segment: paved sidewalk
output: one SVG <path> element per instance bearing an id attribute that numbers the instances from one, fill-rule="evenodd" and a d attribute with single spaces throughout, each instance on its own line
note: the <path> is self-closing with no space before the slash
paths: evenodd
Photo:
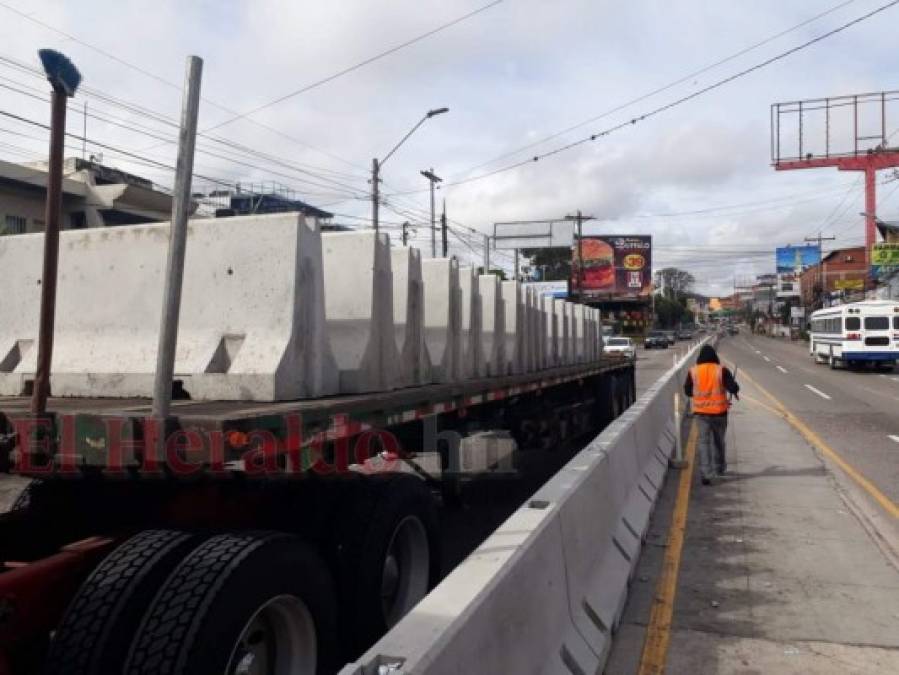
<path id="1" fill-rule="evenodd" d="M 703 487 L 694 472 L 667 655 L 667 674 L 790 673 L 899 673 L 899 573 L 850 504 L 841 481 L 796 430 L 772 409 L 763 394 L 750 383 L 742 381 L 744 400 L 736 404 L 727 436 L 730 474 L 719 486 Z M 651 524 L 650 534 L 606 671 L 613 675 L 638 672 L 646 629 L 657 587 L 679 475 L 672 471 Z"/>

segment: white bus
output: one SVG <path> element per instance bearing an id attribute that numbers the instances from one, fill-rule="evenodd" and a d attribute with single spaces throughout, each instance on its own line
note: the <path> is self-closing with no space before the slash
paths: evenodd
<path id="1" fill-rule="evenodd" d="M 848 367 L 870 363 L 876 367 L 891 367 L 899 357 L 899 302 L 870 300 L 817 310 L 810 316 L 810 353 L 818 364 L 829 363 L 831 368 Z"/>

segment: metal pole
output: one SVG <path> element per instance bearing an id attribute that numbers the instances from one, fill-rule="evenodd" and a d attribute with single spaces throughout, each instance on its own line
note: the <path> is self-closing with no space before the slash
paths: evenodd
<path id="1" fill-rule="evenodd" d="M 869 163 L 865 170 L 865 271 L 863 291 L 867 292 L 869 285 L 870 271 L 873 249 L 876 237 L 876 170 L 873 164 Z"/>
<path id="2" fill-rule="evenodd" d="M 372 220 L 373 228 L 377 234 L 379 228 L 379 162 L 377 158 L 373 158 L 372 163 Z"/>
<path id="3" fill-rule="evenodd" d="M 88 101 L 85 101 L 83 108 L 83 124 L 82 147 L 82 160 L 86 159 L 86 149 L 87 127 L 88 105 Z"/>
<path id="4" fill-rule="evenodd" d="M 489 273 L 490 269 L 490 239 L 489 235 L 484 234 L 484 272 L 485 274 Z"/>
<path id="5" fill-rule="evenodd" d="M 435 183 L 433 179 L 429 178 L 430 192 L 431 225 L 431 250 L 432 258 L 436 258 L 437 245 L 436 242 L 436 226 L 435 203 Z M 430 170 L 432 176 L 434 175 L 432 167 Z"/>
<path id="6" fill-rule="evenodd" d="M 579 209 L 577 212 L 577 225 L 578 247 L 578 273 L 577 277 L 578 291 L 578 301 L 583 304 L 583 276 L 584 262 L 582 252 L 582 224 L 583 220 L 582 213 Z"/>
<path id="7" fill-rule="evenodd" d="M 443 207 L 441 217 L 442 243 L 442 255 L 445 259 L 448 255 L 448 235 L 445 198 L 443 201 Z"/>
<path id="8" fill-rule="evenodd" d="M 519 249 L 515 247 L 514 252 L 514 264 L 513 277 L 515 280 L 519 280 Z"/>
<path id="9" fill-rule="evenodd" d="M 203 60 L 196 56 L 189 56 L 187 60 L 184 97 L 182 107 L 172 210 L 172 217 L 167 258 L 161 322 L 158 346 L 152 412 L 153 418 L 164 419 L 169 416 L 172 390 L 186 246 L 187 224 L 191 201 L 191 187 Z"/>
<path id="10" fill-rule="evenodd" d="M 47 399 L 50 393 L 50 372 L 53 350 L 59 245 L 59 231 L 62 190 L 62 182 L 67 96 L 61 89 L 54 87 L 51 100 L 51 129 L 47 192 L 45 211 L 45 226 L 39 326 L 37 363 L 31 401 L 31 413 L 38 416 L 45 413 Z"/>
<path id="11" fill-rule="evenodd" d="M 404 247 L 408 245 L 408 229 L 410 224 L 407 220 L 402 225 L 402 243 Z"/>

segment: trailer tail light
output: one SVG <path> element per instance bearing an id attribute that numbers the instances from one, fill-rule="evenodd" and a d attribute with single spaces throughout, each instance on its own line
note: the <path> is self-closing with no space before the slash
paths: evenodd
<path id="1" fill-rule="evenodd" d="M 860 333 L 848 333 L 846 337 L 846 340 L 861 340 L 862 338 Z"/>

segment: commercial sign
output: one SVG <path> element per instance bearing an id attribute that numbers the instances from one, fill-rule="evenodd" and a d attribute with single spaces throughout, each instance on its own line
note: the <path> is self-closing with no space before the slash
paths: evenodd
<path id="1" fill-rule="evenodd" d="M 864 290 L 864 279 L 838 279 L 833 282 L 835 290 Z"/>
<path id="2" fill-rule="evenodd" d="M 899 243 L 875 243 L 871 252 L 871 274 L 872 278 L 877 279 L 885 277 L 899 269 Z"/>
<path id="3" fill-rule="evenodd" d="M 812 244 L 807 246 L 790 246 L 776 249 L 777 297 L 782 298 L 796 297 L 800 296 L 800 276 L 805 269 L 820 263 L 820 249 Z"/>
<path id="4" fill-rule="evenodd" d="M 617 298 L 635 298 L 651 296 L 652 280 L 651 253 L 651 235 L 605 235 L 584 237 L 580 245 L 583 251 L 583 291 L 585 296 Z M 575 292 L 578 287 L 581 262 L 579 256 L 579 245 L 576 241 L 573 246 L 571 287 Z"/>

